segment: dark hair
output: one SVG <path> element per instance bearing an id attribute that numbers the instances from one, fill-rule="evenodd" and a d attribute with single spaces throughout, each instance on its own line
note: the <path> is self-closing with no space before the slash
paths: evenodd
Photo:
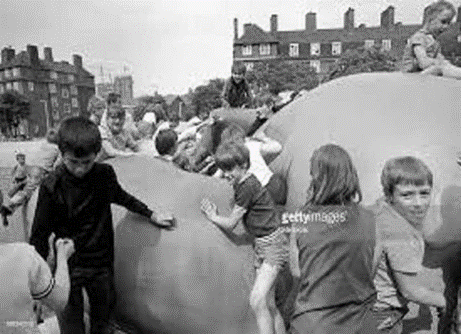
<path id="1" fill-rule="evenodd" d="M 175 153 L 171 151 L 175 148 L 177 143 L 178 137 L 177 133 L 174 130 L 170 129 L 165 129 L 160 131 L 159 132 L 155 140 L 155 144 L 157 151 L 160 155 L 170 154 Z"/>
<path id="2" fill-rule="evenodd" d="M 321 147 L 314 152 L 311 158 L 311 173 L 312 179 L 309 187 L 307 203 L 315 205 L 342 205 L 351 203 L 355 198 L 357 203 L 361 202 L 362 196 L 357 172 L 348 153 L 342 147 L 332 144 L 328 144 Z"/>
<path id="3" fill-rule="evenodd" d="M 109 119 L 109 113 L 112 114 L 114 114 L 115 117 L 121 117 L 126 118 L 126 112 L 124 108 L 116 104 L 111 104 L 113 105 L 109 105 L 107 109 L 107 116 Z"/>
<path id="4" fill-rule="evenodd" d="M 395 186 L 399 184 L 421 186 L 427 184 L 432 187 L 433 183 L 433 176 L 431 171 L 423 161 L 417 158 L 410 156 L 403 157 L 395 158 L 386 162 L 381 175 L 381 182 L 385 196 L 388 198 L 392 196 L 395 190 Z"/>
<path id="5" fill-rule="evenodd" d="M 101 136 L 97 125 L 87 118 L 80 116 L 75 117 L 71 117 L 63 120 L 59 127 L 57 137 L 57 143 L 62 155 L 66 152 L 70 152 L 79 158 L 87 156 L 93 153 L 98 154 L 101 148 Z"/>
<path id="6" fill-rule="evenodd" d="M 428 6 L 424 9 L 424 23 L 426 23 L 431 21 L 438 15 L 445 10 L 450 10 L 452 13 L 452 19 L 456 14 L 456 10 L 454 6 L 449 2 L 444 0 L 440 0 L 435 2 L 434 2 Z"/>
<path id="7" fill-rule="evenodd" d="M 110 105 L 118 102 L 121 97 L 121 95 L 117 93 L 113 92 L 109 92 L 106 99 L 107 106 L 111 106 Z"/>
<path id="8" fill-rule="evenodd" d="M 56 144 L 57 144 L 58 134 L 57 130 L 53 128 L 49 129 L 46 135 L 46 139 L 49 143 Z"/>
<path id="9" fill-rule="evenodd" d="M 245 75 L 246 73 L 246 66 L 241 62 L 236 62 L 234 63 L 233 64 L 231 70 L 232 73 L 241 74 Z"/>
<path id="10" fill-rule="evenodd" d="M 225 171 L 231 170 L 237 166 L 244 168 L 249 168 L 250 164 L 250 156 L 249 151 L 245 145 L 241 145 L 234 142 L 227 142 L 220 145 L 217 150 L 215 156 L 215 160 L 217 167 Z"/>

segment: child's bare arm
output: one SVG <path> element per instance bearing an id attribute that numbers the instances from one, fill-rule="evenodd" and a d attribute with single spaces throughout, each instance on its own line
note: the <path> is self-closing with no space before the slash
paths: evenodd
<path id="1" fill-rule="evenodd" d="M 107 155 L 110 157 L 123 156 L 132 156 L 133 154 L 133 152 L 127 152 L 114 148 L 112 144 L 107 140 L 103 140 L 102 143 L 102 147 Z"/>
<path id="2" fill-rule="evenodd" d="M 420 67 L 423 69 L 425 69 L 431 66 L 437 65 L 441 65 L 441 63 L 439 59 L 433 58 L 428 57 L 426 51 L 423 46 L 419 45 L 415 45 L 413 49 L 417 59 Z"/>
<path id="3" fill-rule="evenodd" d="M 233 209 L 229 217 L 222 216 L 218 215 L 216 205 L 205 198 L 201 203 L 201 209 L 205 214 L 210 221 L 222 228 L 226 230 L 233 230 L 241 219 L 242 219 L 247 210 L 237 205 L 234 205 Z"/>
<path id="4" fill-rule="evenodd" d="M 265 135 L 266 134 L 262 131 L 261 131 L 257 133 L 252 137 L 254 138 L 261 141 L 262 143 L 260 150 L 262 155 L 271 154 L 276 154 L 280 153 L 283 147 L 282 146 L 279 142 Z"/>

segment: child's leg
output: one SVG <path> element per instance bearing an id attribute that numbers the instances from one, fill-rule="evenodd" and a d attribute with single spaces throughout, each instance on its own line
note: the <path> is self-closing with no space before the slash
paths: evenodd
<path id="1" fill-rule="evenodd" d="M 264 261 L 259 269 L 257 269 L 256 277 L 254 285 L 250 295 L 250 305 L 255 313 L 258 327 L 260 334 L 276 334 L 274 323 L 276 313 L 275 300 L 274 294 L 270 294 L 270 292 L 274 287 L 277 276 L 279 272 L 278 268 Z M 270 296 L 273 300 L 272 302 L 268 301 Z"/>
<path id="2" fill-rule="evenodd" d="M 65 308 L 63 312 L 57 314 L 57 317 L 61 334 L 85 334 L 85 328 L 83 320 L 83 299 L 82 286 L 76 282 L 71 280 L 71 288 L 68 303 Z"/>
<path id="3" fill-rule="evenodd" d="M 461 79 L 461 68 L 454 65 L 448 62 L 446 62 L 442 68 L 441 67 L 443 76 L 457 79 Z"/>
<path id="4" fill-rule="evenodd" d="M 278 334 L 284 334 L 286 333 L 284 320 L 279 309 L 277 308 L 275 298 L 275 292 L 276 286 L 275 281 L 271 288 L 268 295 L 268 306 L 274 319 L 274 323 L 275 333 Z"/>
<path id="5" fill-rule="evenodd" d="M 420 74 L 425 75 L 436 75 L 436 76 L 444 74 L 443 73 L 441 67 L 438 65 L 433 65 L 420 72 Z"/>

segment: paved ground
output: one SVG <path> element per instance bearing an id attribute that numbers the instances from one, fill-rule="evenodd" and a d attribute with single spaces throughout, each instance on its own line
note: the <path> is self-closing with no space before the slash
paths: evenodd
<path id="1" fill-rule="evenodd" d="M 33 164 L 34 158 L 34 153 L 38 146 L 37 142 L 17 142 L 11 143 L 3 141 L 0 145 L 0 188 L 4 195 L 9 187 L 10 178 L 9 174 L 15 162 L 14 157 L 14 151 L 19 148 L 26 153 L 26 157 L 27 163 Z M 410 313 L 406 317 L 404 323 L 404 333 L 435 334 L 437 326 L 437 319 L 434 308 L 423 307 L 410 303 Z M 19 223 L 19 215 L 17 211 L 10 220 L 12 225 L 5 230 L 0 226 L 0 242 L 5 242 L 24 241 L 23 225 Z M 443 291 L 443 283 L 441 277 L 441 269 L 425 269 L 423 273 L 420 275 L 420 279 L 423 284 L 431 289 L 439 291 Z M 59 334 L 56 321 L 57 320 L 48 312 L 46 322 L 41 329 L 43 334 Z"/>

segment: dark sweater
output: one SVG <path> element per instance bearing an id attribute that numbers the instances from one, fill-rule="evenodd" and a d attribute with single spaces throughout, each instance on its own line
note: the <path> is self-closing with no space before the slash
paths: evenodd
<path id="1" fill-rule="evenodd" d="M 70 259 L 69 264 L 71 268 L 76 267 L 112 267 L 114 259 L 114 232 L 112 222 L 111 203 L 118 204 L 133 212 L 149 217 L 154 213 L 143 203 L 122 189 L 117 180 L 115 172 L 111 165 L 96 162 L 92 169 L 81 179 L 77 178 L 68 172 L 64 165 L 60 166 L 45 179 L 40 187 L 30 241 L 42 257 L 46 258 L 48 253 L 48 237 L 53 231 L 56 235 L 56 239 L 65 237 L 73 239 L 76 251 Z"/>

